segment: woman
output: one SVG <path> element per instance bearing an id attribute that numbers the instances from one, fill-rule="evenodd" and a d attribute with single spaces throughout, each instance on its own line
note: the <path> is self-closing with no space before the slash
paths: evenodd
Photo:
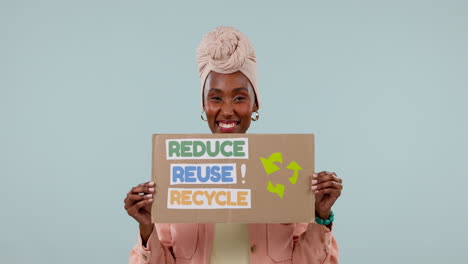
<path id="1" fill-rule="evenodd" d="M 131 252 L 130 263 L 191 263 L 195 264 L 206 263 L 225 263 L 233 257 L 222 259 L 229 252 L 222 249 L 238 250 L 233 263 L 305 263 L 309 264 L 320 263 L 338 263 L 338 248 L 331 231 L 333 216 L 331 209 L 334 203 L 341 193 L 342 181 L 336 174 L 324 171 L 312 175 L 311 188 L 315 195 L 316 223 L 292 224 L 249 224 L 239 225 L 217 224 L 151 224 L 151 206 L 153 199 L 155 182 L 146 182 L 131 189 L 124 200 L 126 212 L 139 222 L 139 234 L 138 243 Z M 251 123 L 259 118 L 258 110 L 261 104 L 257 85 L 256 60 L 254 49 L 245 35 L 231 27 L 219 27 L 204 37 L 197 51 L 197 59 L 201 82 L 201 103 L 206 116 L 202 113 L 202 119 L 206 121 L 212 133 L 246 133 Z M 230 236 L 236 236 L 240 242 L 230 241 Z M 223 247 L 227 243 L 237 243 L 234 247 Z M 227 230 L 236 230 L 225 236 Z"/>

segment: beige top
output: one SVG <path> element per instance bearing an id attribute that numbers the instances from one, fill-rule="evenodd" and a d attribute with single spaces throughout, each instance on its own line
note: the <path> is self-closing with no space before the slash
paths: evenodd
<path id="1" fill-rule="evenodd" d="M 247 224 L 235 223 L 217 223 L 215 226 L 215 232 L 213 246 L 211 253 L 211 264 L 249 264 L 250 253 L 248 229 Z"/>

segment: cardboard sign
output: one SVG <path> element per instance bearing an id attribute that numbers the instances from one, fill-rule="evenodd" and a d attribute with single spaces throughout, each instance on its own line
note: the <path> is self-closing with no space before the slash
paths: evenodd
<path id="1" fill-rule="evenodd" d="M 153 151 L 152 178 L 156 185 L 155 195 L 152 210 L 153 223 L 216 223 L 227 222 L 250 223 L 286 223 L 311 222 L 314 218 L 314 196 L 311 190 L 311 177 L 314 171 L 314 136 L 310 134 L 155 134 L 153 138 Z"/>

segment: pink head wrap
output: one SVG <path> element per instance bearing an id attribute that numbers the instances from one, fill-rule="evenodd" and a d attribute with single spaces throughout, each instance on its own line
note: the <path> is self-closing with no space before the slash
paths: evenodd
<path id="1" fill-rule="evenodd" d="M 252 45 L 246 36 L 238 30 L 232 27 L 220 26 L 205 35 L 197 49 L 197 59 L 198 67 L 201 83 L 201 104 L 203 109 L 204 86 L 206 79 L 210 71 L 226 74 L 233 73 L 240 70 L 249 80 L 254 90 L 256 97 L 258 107 L 260 108 L 260 99 L 257 84 L 257 78 L 256 59 L 255 52 Z"/>

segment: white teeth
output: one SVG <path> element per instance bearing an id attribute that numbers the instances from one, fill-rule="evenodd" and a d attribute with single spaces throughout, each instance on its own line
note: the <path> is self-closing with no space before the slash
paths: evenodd
<path id="1" fill-rule="evenodd" d="M 220 127 L 225 128 L 231 128 L 237 125 L 235 124 L 237 123 L 226 123 L 220 122 L 218 123 Z"/>

